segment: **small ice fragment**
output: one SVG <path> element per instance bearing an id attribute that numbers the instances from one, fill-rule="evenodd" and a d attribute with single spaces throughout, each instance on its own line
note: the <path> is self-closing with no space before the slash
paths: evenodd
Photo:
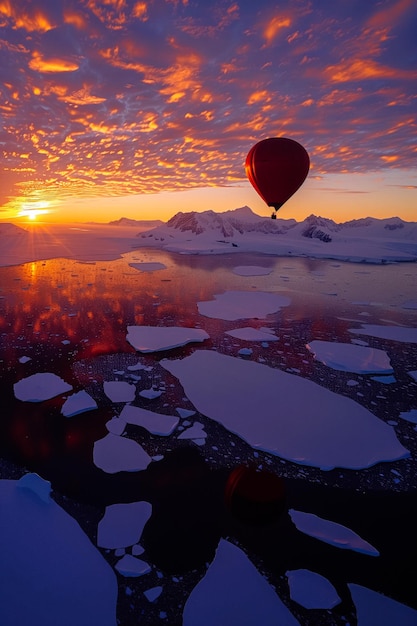
<path id="1" fill-rule="evenodd" d="M 104 391 L 108 398 L 113 402 L 132 402 L 135 398 L 136 388 L 134 385 L 124 381 L 105 381 L 103 385 Z"/>
<path id="2" fill-rule="evenodd" d="M 124 431 L 126 426 L 126 422 L 124 420 L 117 417 L 113 417 L 112 419 L 108 421 L 105 425 L 108 431 L 113 434 L 116 435 L 122 435 Z"/>
<path id="3" fill-rule="evenodd" d="M 97 543 L 99 547 L 111 549 L 124 548 L 136 544 L 140 539 L 144 527 L 151 515 L 152 511 L 152 505 L 145 501 L 138 502 L 115 504 L 107 506 L 103 517 L 98 524 Z"/>
<path id="4" fill-rule="evenodd" d="M 192 439 L 191 441 L 197 445 L 201 446 L 205 445 L 206 441 L 207 440 L 200 438 L 196 438 L 198 439 Z"/>
<path id="5" fill-rule="evenodd" d="M 149 564 L 131 555 L 127 554 L 115 564 L 115 568 L 120 574 L 126 577 L 138 577 L 148 573 L 152 570 Z"/>
<path id="6" fill-rule="evenodd" d="M 145 550 L 144 549 L 141 545 L 137 544 L 136 544 L 132 546 L 132 555 L 134 556 L 138 556 L 144 553 Z"/>
<path id="7" fill-rule="evenodd" d="M 351 379 L 346 382 L 347 387 L 348 386 L 351 387 L 359 385 L 359 382 L 355 380 Z"/>
<path id="8" fill-rule="evenodd" d="M 409 371 L 408 373 L 416 382 L 417 380 L 417 370 L 413 370 L 415 371 Z"/>
<path id="9" fill-rule="evenodd" d="M 145 591 L 144 592 L 145 597 L 146 597 L 149 602 L 154 602 L 161 594 L 163 589 L 161 586 L 157 586 L 152 588 Z"/>
<path id="10" fill-rule="evenodd" d="M 250 348 L 241 348 L 238 352 L 239 355 L 246 356 L 251 356 L 253 352 L 254 351 Z"/>
<path id="11" fill-rule="evenodd" d="M 290 304 L 290 299 L 279 294 L 267 292 L 233 291 L 228 291 L 222 294 L 214 294 L 214 300 L 199 302 L 197 304 L 199 313 L 207 317 L 232 321 L 240 319 L 258 318 L 263 319 L 269 314 L 277 312 L 282 308 Z"/>
<path id="12" fill-rule="evenodd" d="M 98 408 L 98 406 L 94 399 L 84 390 L 75 393 L 68 397 L 64 403 L 61 409 L 61 413 L 66 417 L 71 417 L 77 414 L 93 410 Z"/>
<path id="13" fill-rule="evenodd" d="M 342 601 L 341 600 L 332 584 L 326 578 L 319 574 L 305 569 L 299 569 L 286 572 L 290 590 L 290 595 L 291 599 L 307 609 L 331 609 Z"/>
<path id="14" fill-rule="evenodd" d="M 179 415 L 181 419 L 183 419 L 194 416 L 196 412 L 197 411 L 185 409 L 178 407 L 175 409 Z"/>
<path id="15" fill-rule="evenodd" d="M 290 509 L 289 513 L 293 523 L 299 531 L 334 546 L 344 549 L 348 549 L 372 556 L 379 556 L 379 551 L 350 529 L 342 525 L 320 517 L 313 514 Z"/>
<path id="16" fill-rule="evenodd" d="M 109 433 L 109 434 L 94 443 L 93 452 L 93 460 L 95 465 L 107 473 L 116 473 L 120 471 L 138 471 L 146 469 L 151 461 L 150 457 L 138 443 L 132 440 Z"/>
<path id="17" fill-rule="evenodd" d="M 145 370 L 146 368 L 144 365 L 139 362 L 137 364 L 133 365 L 127 367 L 128 370 L 132 372 L 134 371 Z"/>
<path id="18" fill-rule="evenodd" d="M 138 393 L 142 397 L 150 400 L 155 399 L 161 396 L 162 395 L 162 391 L 151 388 L 149 389 L 143 390 Z"/>
<path id="19" fill-rule="evenodd" d="M 278 341 L 278 337 L 271 332 L 267 332 L 250 327 L 244 327 L 225 332 L 225 334 L 241 340 L 249 341 L 266 342 L 264 341 L 271 342 Z"/>
<path id="20" fill-rule="evenodd" d="M 124 556 L 126 552 L 124 548 L 119 548 L 115 550 L 115 555 L 116 557 L 120 557 Z"/>
<path id="21" fill-rule="evenodd" d="M 193 426 L 183 431 L 178 437 L 178 439 L 204 439 L 208 436 L 204 430 L 204 425 L 199 422 L 194 422 Z"/>
<path id="22" fill-rule="evenodd" d="M 28 473 L 23 476 L 17 481 L 17 486 L 22 489 L 26 489 L 31 491 L 39 497 L 43 501 L 47 503 L 51 502 L 50 494 L 51 492 L 51 482 L 44 479 L 35 473 Z"/>
<path id="23" fill-rule="evenodd" d="M 138 351 L 144 353 L 155 352 L 177 348 L 193 342 L 202 342 L 209 338 L 207 332 L 201 329 L 181 327 L 163 327 L 141 326 L 128 326 L 126 340 Z"/>
<path id="24" fill-rule="evenodd" d="M 407 412 L 401 412 L 399 415 L 400 418 L 407 421 L 412 423 L 417 424 L 417 409 L 413 409 Z"/>
<path id="25" fill-rule="evenodd" d="M 125 405 L 120 415 L 121 419 L 130 424 L 136 425 L 144 428 L 152 434 L 163 436 L 168 436 L 174 431 L 179 422 L 179 418 L 176 416 L 156 413 L 142 408 L 131 405 Z"/>
<path id="26" fill-rule="evenodd" d="M 30 361 L 31 360 L 33 360 L 29 357 L 27 356 L 23 356 L 18 359 L 21 364 L 24 364 Z"/>
<path id="27" fill-rule="evenodd" d="M 390 359 L 385 351 L 373 348 L 344 343 L 314 340 L 306 344 L 307 349 L 313 354 L 314 358 L 330 368 L 337 370 L 359 373 L 380 374 L 391 374 L 393 369 L 390 363 Z"/>
<path id="28" fill-rule="evenodd" d="M 417 611 L 413 608 L 407 606 L 382 594 L 357 584 L 351 583 L 347 583 L 356 609 L 357 619 L 358 626 L 392 626 L 395 624 L 399 626 L 415 626 L 417 623 Z"/>
<path id="29" fill-rule="evenodd" d="M 389 326 L 366 324 L 362 324 L 362 329 L 349 329 L 349 332 L 357 334 L 367 335 L 380 338 L 401 342 L 410 343 L 417 343 L 417 328 L 411 327 Z"/>
<path id="30" fill-rule="evenodd" d="M 60 395 L 72 390 L 72 386 L 68 384 L 55 373 L 44 373 L 37 373 L 21 380 L 14 384 L 14 393 L 16 398 L 23 401 L 34 402 L 39 402 L 50 399 L 58 395 Z"/>
<path id="31" fill-rule="evenodd" d="M 63 340 L 60 342 L 64 345 L 69 345 L 71 343 L 70 340 Z"/>

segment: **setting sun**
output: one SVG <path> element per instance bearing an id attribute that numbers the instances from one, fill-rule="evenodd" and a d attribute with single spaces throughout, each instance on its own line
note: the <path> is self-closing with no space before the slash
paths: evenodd
<path id="1" fill-rule="evenodd" d="M 23 203 L 17 217 L 25 217 L 31 221 L 36 221 L 39 215 L 47 214 L 50 212 L 48 208 L 49 206 L 49 202 L 43 201 L 39 201 L 35 202 L 31 202 Z"/>

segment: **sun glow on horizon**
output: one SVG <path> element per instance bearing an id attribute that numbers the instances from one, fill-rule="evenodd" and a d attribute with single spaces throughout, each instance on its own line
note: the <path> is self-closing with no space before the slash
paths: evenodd
<path id="1" fill-rule="evenodd" d="M 34 222 L 36 221 L 39 215 L 44 215 L 50 213 L 49 207 L 50 203 L 46 201 L 37 201 L 35 202 L 28 202 L 22 203 L 21 208 L 17 215 L 20 219 L 22 217 Z"/>

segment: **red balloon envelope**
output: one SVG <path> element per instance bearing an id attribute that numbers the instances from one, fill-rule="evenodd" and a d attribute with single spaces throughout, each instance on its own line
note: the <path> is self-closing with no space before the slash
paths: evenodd
<path id="1" fill-rule="evenodd" d="M 295 193 L 305 180 L 309 171 L 310 161 L 308 153 L 302 145 L 291 139 L 283 137 L 262 140 L 253 146 L 246 157 L 245 168 L 247 176 L 254 188 L 268 206 L 274 207 L 276 211 Z"/>

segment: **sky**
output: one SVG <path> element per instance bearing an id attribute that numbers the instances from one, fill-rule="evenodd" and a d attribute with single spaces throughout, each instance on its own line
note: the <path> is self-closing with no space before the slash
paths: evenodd
<path id="1" fill-rule="evenodd" d="M 243 164 L 252 145 L 268 137 L 289 137 L 301 143 L 309 153 L 311 164 L 307 181 L 280 210 L 279 217 L 300 220 L 313 213 L 339 222 L 366 216 L 382 217 L 398 216 L 416 222 L 417 192 L 417 3 L 413 0 L 209 0 L 0 0 L 0 143 L 2 154 L 0 169 L 0 220 L 17 222 L 28 220 L 105 222 L 123 217 L 167 220 L 179 211 L 228 210 L 247 205 L 262 216 L 272 213 L 248 182 Z"/>

